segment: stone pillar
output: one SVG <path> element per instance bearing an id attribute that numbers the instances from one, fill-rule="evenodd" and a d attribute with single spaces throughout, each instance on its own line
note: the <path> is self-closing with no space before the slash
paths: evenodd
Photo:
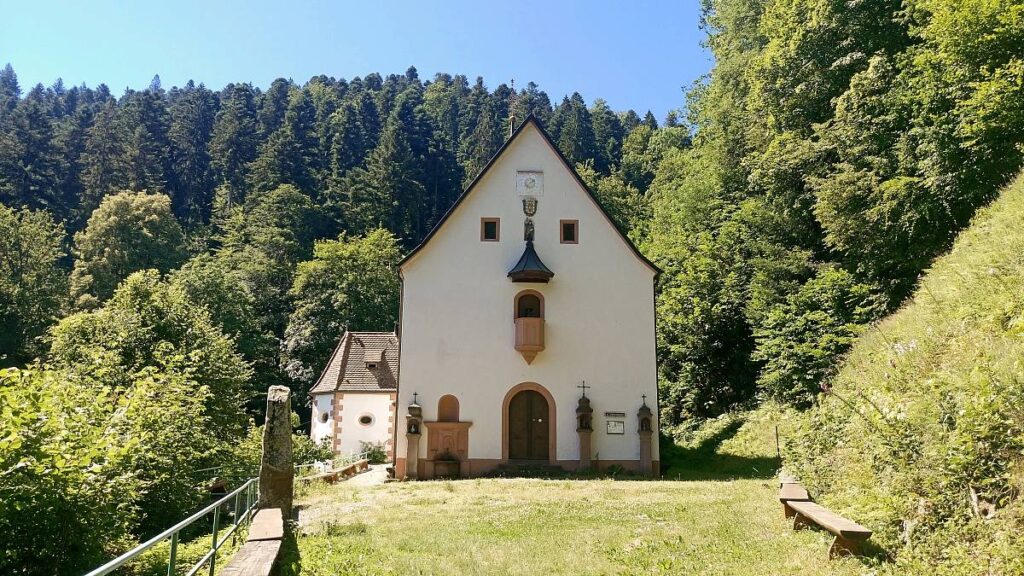
<path id="1" fill-rule="evenodd" d="M 419 479 L 418 468 L 419 448 L 422 426 L 422 408 L 414 401 L 408 408 L 408 413 L 406 417 L 406 435 L 407 443 L 406 462 L 405 479 Z"/>
<path id="2" fill-rule="evenodd" d="M 590 404 L 590 400 L 584 394 L 579 400 L 576 411 L 577 417 L 577 431 L 579 439 L 579 454 L 578 471 L 584 471 L 589 470 L 592 466 L 592 447 L 591 443 L 592 431 L 592 416 L 593 410 Z"/>
<path id="3" fill-rule="evenodd" d="M 406 433 L 407 443 L 406 466 L 406 479 L 418 479 L 418 463 L 419 445 L 421 434 Z"/>
<path id="4" fill-rule="evenodd" d="M 290 518 L 293 495 L 294 467 L 292 449 L 292 437 L 290 399 L 290 389 L 283 386 L 271 386 L 268 392 L 266 418 L 264 430 L 260 471 L 260 493 L 259 504 L 260 508 L 280 508 L 284 517 Z"/>
<path id="5" fill-rule="evenodd" d="M 638 432 L 640 440 L 640 471 L 643 475 L 650 476 L 654 476 L 652 456 L 653 426 L 653 414 L 645 401 L 638 412 Z"/>

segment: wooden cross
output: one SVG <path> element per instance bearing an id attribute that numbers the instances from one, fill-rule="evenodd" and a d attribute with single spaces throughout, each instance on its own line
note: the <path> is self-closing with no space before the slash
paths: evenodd
<path id="1" fill-rule="evenodd" d="M 584 380 L 581 385 L 578 385 L 577 388 L 581 388 L 583 391 L 582 395 L 585 399 L 586 397 L 586 389 L 589 388 L 593 388 L 590 386 L 586 385 L 585 380 Z"/>

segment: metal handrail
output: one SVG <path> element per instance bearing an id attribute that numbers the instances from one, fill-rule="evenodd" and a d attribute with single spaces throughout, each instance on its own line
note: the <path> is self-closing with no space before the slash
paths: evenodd
<path id="1" fill-rule="evenodd" d="M 168 576 L 174 576 L 179 532 L 199 520 L 212 511 L 213 515 L 213 527 L 211 549 L 188 571 L 187 576 L 194 576 L 205 563 L 210 562 L 209 574 L 213 576 L 216 564 L 216 552 L 238 528 L 242 522 L 250 520 L 258 502 L 258 478 L 251 478 L 230 493 L 136 547 L 101 566 L 89 572 L 84 576 L 102 576 L 112 572 L 166 539 L 170 538 L 170 549 L 168 561 Z M 233 498 L 234 500 L 234 517 L 232 526 L 219 541 L 218 536 L 221 506 Z M 245 509 L 239 514 L 239 498 L 245 492 Z"/>
<path id="2" fill-rule="evenodd" d="M 354 453 L 336 457 L 329 461 L 331 469 L 336 469 L 367 458 L 369 452 L 366 451 L 358 453 Z M 308 468 L 323 465 L 325 461 L 318 462 L 296 465 L 295 467 L 296 473 L 301 474 Z"/>

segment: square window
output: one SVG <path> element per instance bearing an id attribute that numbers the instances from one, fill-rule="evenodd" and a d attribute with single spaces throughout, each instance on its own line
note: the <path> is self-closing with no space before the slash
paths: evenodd
<path id="1" fill-rule="evenodd" d="M 560 220 L 560 241 L 564 244 L 578 244 L 578 220 Z"/>
<path id="2" fill-rule="evenodd" d="M 495 242 L 499 241 L 500 229 L 500 220 L 497 218 L 481 218 L 481 241 L 486 241 Z"/>

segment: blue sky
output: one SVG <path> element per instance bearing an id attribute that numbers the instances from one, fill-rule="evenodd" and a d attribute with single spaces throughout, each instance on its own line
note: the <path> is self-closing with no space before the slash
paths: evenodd
<path id="1" fill-rule="evenodd" d="M 125 87 L 145 88 L 155 73 L 160 75 L 165 89 L 192 79 L 216 90 L 231 81 L 248 81 L 265 88 L 275 77 L 290 77 L 300 84 L 317 74 L 348 78 L 374 72 L 401 73 L 414 64 L 425 81 L 439 71 L 483 77 L 491 88 L 514 77 L 518 88 L 533 80 L 557 102 L 563 94 L 579 91 L 589 103 L 601 96 L 616 110 L 652 110 L 660 120 L 668 110 L 683 106 L 683 90 L 711 68 L 711 58 L 702 46 L 697 0 L 612 2 L 550 1 L 487 2 L 483 0 L 374 2 L 233 0 L 229 1 L 25 1 L 5 0 L 0 15 L 0 64 L 11 62 L 24 91 L 39 82 L 49 86 L 58 76 L 68 85 L 105 83 L 119 96 Z"/>

